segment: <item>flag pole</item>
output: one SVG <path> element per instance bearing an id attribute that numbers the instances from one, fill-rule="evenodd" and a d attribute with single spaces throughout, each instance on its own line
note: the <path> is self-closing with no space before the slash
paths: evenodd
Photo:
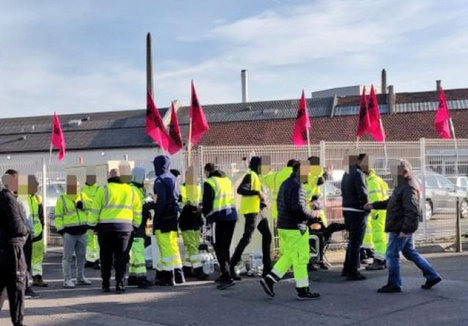
<path id="1" fill-rule="evenodd" d="M 360 138 L 361 137 L 357 136 L 356 148 L 358 152 L 359 150 L 359 146 Z"/>
<path id="2" fill-rule="evenodd" d="M 51 159 L 53 147 L 52 143 L 50 143 L 49 159 L 49 164 L 51 164 Z"/>
<path id="3" fill-rule="evenodd" d="M 387 151 L 386 136 L 385 137 L 383 126 L 382 120 L 380 117 L 379 121 L 382 132 L 384 135 L 383 146 L 384 144 L 384 160 L 385 158 L 384 169 L 386 173 L 388 166 L 388 155 Z"/>
<path id="4" fill-rule="evenodd" d="M 307 143 L 308 153 L 308 157 L 311 157 L 311 152 L 310 139 L 309 130 L 307 130 Z"/>
<path id="5" fill-rule="evenodd" d="M 459 172 L 458 169 L 458 163 L 459 157 L 458 148 L 458 144 L 457 140 L 453 123 L 452 119 L 450 116 L 449 121 L 451 130 L 454 142 L 455 152 L 456 159 L 455 164 L 455 174 L 457 177 Z"/>

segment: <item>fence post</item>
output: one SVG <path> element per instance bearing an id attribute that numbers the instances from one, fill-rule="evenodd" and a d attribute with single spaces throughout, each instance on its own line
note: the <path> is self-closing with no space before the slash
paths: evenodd
<path id="1" fill-rule="evenodd" d="M 422 215 L 424 230 L 424 235 L 426 242 L 428 239 L 427 221 L 426 216 L 426 142 L 425 138 L 420 138 L 420 156 L 422 176 L 422 184 L 421 186 L 423 190 L 422 193 L 422 198 L 421 202 L 422 206 Z"/>
<path id="2" fill-rule="evenodd" d="M 42 202 L 44 218 L 43 237 L 44 247 L 44 251 L 46 254 L 48 246 L 49 226 L 50 223 L 47 208 L 46 201 L 47 203 L 47 171 L 46 162 L 45 158 L 42 158 Z"/>
<path id="3" fill-rule="evenodd" d="M 456 252 L 461 253 L 462 251 L 461 227 L 460 218 L 461 218 L 460 213 L 460 197 L 457 196 L 456 199 L 456 243 L 455 241 L 456 247 Z"/>

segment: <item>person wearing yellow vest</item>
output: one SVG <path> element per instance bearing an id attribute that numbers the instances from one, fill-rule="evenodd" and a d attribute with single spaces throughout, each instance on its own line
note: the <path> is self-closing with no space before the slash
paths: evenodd
<path id="1" fill-rule="evenodd" d="M 87 216 L 85 209 L 90 202 L 86 195 L 80 194 L 78 190 L 78 184 L 76 176 L 68 174 L 66 182 L 66 193 L 61 195 L 57 200 L 55 208 L 55 225 L 58 233 L 62 235 L 64 244 L 62 264 L 64 280 L 63 285 L 64 288 L 73 288 L 77 285 L 89 285 L 92 283 L 84 276 L 84 270 L 86 251 L 86 246 L 87 238 L 86 234 L 87 228 Z M 71 268 L 74 260 L 73 255 L 77 256 L 76 257 L 77 279 L 76 283 L 72 281 Z"/>
<path id="2" fill-rule="evenodd" d="M 176 177 L 170 171 L 170 158 L 165 155 L 156 156 L 153 162 L 156 178 L 153 189 L 156 197 L 154 205 L 154 214 L 153 225 L 157 243 L 160 253 L 160 269 L 156 271 L 156 280 L 155 285 L 160 286 L 172 286 L 177 283 L 178 284 L 186 282 L 182 270 L 182 262 L 178 242 L 178 220 L 180 208 L 179 203 L 180 189 L 180 185 Z"/>
<path id="3" fill-rule="evenodd" d="M 85 267 L 89 268 L 93 267 L 96 271 L 100 269 L 99 251 L 99 246 L 97 234 L 91 229 L 87 231 L 88 240 L 87 238 L 86 262 Z M 86 182 L 81 192 L 87 196 L 91 201 L 95 198 L 97 191 L 99 187 L 96 183 L 96 177 L 95 172 L 88 168 L 87 171 Z"/>
<path id="4" fill-rule="evenodd" d="M 266 275 L 271 271 L 271 255 L 270 253 L 272 237 L 267 218 L 260 215 L 261 208 L 265 207 L 264 196 L 260 180 L 261 168 L 262 161 L 261 157 L 253 156 L 250 161 L 249 168 L 237 190 L 237 193 L 242 196 L 241 199 L 240 213 L 245 216 L 245 226 L 243 235 L 237 246 L 231 259 L 230 270 L 232 277 L 236 280 L 241 280 L 240 276 L 236 273 L 235 266 L 238 264 L 245 249 L 251 241 L 253 233 L 257 227 L 262 236 L 263 270 L 263 274 Z"/>
<path id="5" fill-rule="evenodd" d="M 387 249 L 387 239 L 385 231 L 386 215 L 386 209 L 380 210 L 372 209 L 369 218 L 372 235 L 371 240 L 374 250 L 374 262 L 370 265 L 366 266 L 366 270 L 381 270 L 386 268 L 386 261 L 385 257 Z M 388 192 L 389 188 L 387 183 L 380 177 L 376 173 L 374 169 L 369 169 L 369 173 L 367 177 L 367 182 L 369 203 L 380 202 L 388 199 Z"/>
<path id="6" fill-rule="evenodd" d="M 49 286 L 42 280 L 43 271 L 44 249 L 43 231 L 44 221 L 42 199 L 37 193 L 39 185 L 35 176 L 30 174 L 28 177 L 28 202 L 29 210 L 33 223 L 32 255 L 32 270 L 33 286 L 44 287 Z"/>
<path id="7" fill-rule="evenodd" d="M 124 283 L 126 268 L 130 246 L 130 237 L 134 229 L 140 226 L 142 219 L 142 206 L 140 198 L 130 186 L 124 182 L 126 178 L 131 179 L 129 167 L 127 172 L 127 166 L 122 166 L 117 169 L 112 169 L 109 173 L 108 184 L 99 188 L 93 201 L 88 217 L 88 225 L 97 230 L 100 249 L 102 289 L 105 293 L 110 292 L 110 282 L 112 266 L 113 264 L 115 269 L 116 292 L 120 294 L 124 292 Z"/>
<path id="8" fill-rule="evenodd" d="M 183 270 L 185 278 L 193 276 L 200 280 L 204 280 L 208 278 L 208 275 L 203 272 L 203 268 L 199 251 L 200 241 L 201 236 L 200 227 L 203 226 L 203 221 L 200 208 L 202 197 L 202 193 L 200 185 L 196 184 L 197 180 L 192 168 L 188 170 L 186 176 L 186 181 L 180 188 L 181 201 L 183 208 L 179 220 L 179 229 L 181 230 L 185 251 L 185 257 L 183 265 Z"/>
<path id="9" fill-rule="evenodd" d="M 212 163 L 207 163 L 204 168 L 206 178 L 203 189 L 203 198 L 202 211 L 208 223 L 211 227 L 213 235 L 212 241 L 221 272 L 221 276 L 217 280 L 218 284 L 216 289 L 224 290 L 234 285 L 233 279 L 230 273 L 230 248 L 237 218 L 237 213 L 235 203 L 235 199 L 231 181 L 224 172 L 217 170 L 216 166 Z"/>

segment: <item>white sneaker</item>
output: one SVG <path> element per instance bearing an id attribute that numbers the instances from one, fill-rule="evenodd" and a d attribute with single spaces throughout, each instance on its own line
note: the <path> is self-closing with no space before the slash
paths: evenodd
<path id="1" fill-rule="evenodd" d="M 85 278 L 79 279 L 78 278 L 76 285 L 90 285 L 93 283 L 90 280 L 84 277 Z"/>
<path id="2" fill-rule="evenodd" d="M 69 289 L 75 288 L 75 284 L 72 280 L 68 280 L 63 282 L 63 287 Z"/>

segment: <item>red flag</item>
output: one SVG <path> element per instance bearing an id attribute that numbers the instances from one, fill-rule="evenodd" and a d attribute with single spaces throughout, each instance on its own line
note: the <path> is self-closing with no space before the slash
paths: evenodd
<path id="1" fill-rule="evenodd" d="M 370 119 L 368 110 L 368 106 L 367 99 L 365 93 L 365 87 L 364 87 L 362 92 L 360 104 L 359 119 L 358 124 L 357 137 L 362 137 L 369 129 L 371 124 L 370 123 Z"/>
<path id="2" fill-rule="evenodd" d="M 204 113 L 202 107 L 199 103 L 194 84 L 192 79 L 191 90 L 191 104 L 189 113 L 192 125 L 192 131 L 190 141 L 195 146 L 199 141 L 204 133 L 209 130 L 209 126 Z"/>
<path id="3" fill-rule="evenodd" d="M 372 84 L 370 95 L 368 102 L 368 113 L 370 122 L 370 126 L 367 132 L 378 142 L 384 142 L 386 137 L 381 120 L 381 118 L 377 98 Z"/>
<path id="4" fill-rule="evenodd" d="M 183 141 L 177 116 L 175 108 L 174 103 L 172 103 L 171 112 L 171 120 L 169 126 L 169 135 L 168 152 L 172 155 L 176 153 L 183 148 Z"/>
<path id="5" fill-rule="evenodd" d="M 306 103 L 304 91 L 303 89 L 299 105 L 296 119 L 292 137 L 292 140 L 295 145 L 299 147 L 303 146 L 308 145 L 308 133 L 311 126 Z"/>
<path id="6" fill-rule="evenodd" d="M 150 93 L 148 89 L 147 94 L 147 100 L 146 123 L 146 132 L 164 151 L 168 151 L 168 143 L 169 141 L 166 129 L 164 125 L 163 121 Z"/>
<path id="7" fill-rule="evenodd" d="M 61 126 L 59 119 L 55 111 L 54 113 L 53 124 L 52 128 L 51 141 L 51 145 L 59 150 L 58 159 L 58 161 L 62 161 L 64 159 L 65 155 L 65 140 Z"/>
<path id="8" fill-rule="evenodd" d="M 448 139 L 452 138 L 449 125 L 449 121 L 451 117 L 449 109 L 446 101 L 444 92 L 441 86 L 440 88 L 439 95 L 439 103 L 437 112 L 435 118 L 434 124 L 437 132 L 441 138 Z"/>

